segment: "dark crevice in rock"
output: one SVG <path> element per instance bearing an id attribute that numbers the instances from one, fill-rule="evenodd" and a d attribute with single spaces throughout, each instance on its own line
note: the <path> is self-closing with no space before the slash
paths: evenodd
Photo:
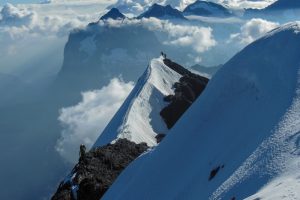
<path id="1" fill-rule="evenodd" d="M 164 98 L 165 102 L 169 102 L 169 105 L 164 108 L 160 113 L 166 124 L 169 129 L 173 127 L 174 125 L 182 115 L 191 105 L 203 91 L 208 83 L 209 79 L 196 74 L 192 73 L 188 70 L 177 63 L 173 62 L 169 59 L 164 59 L 164 64 L 171 68 L 173 70 L 182 75 L 179 81 L 174 84 L 175 92 L 174 90 L 175 95 L 169 95 Z"/>
<path id="2" fill-rule="evenodd" d="M 147 143 L 134 144 L 136 143 L 129 141 L 126 139 L 120 139 L 115 143 L 93 149 L 86 153 L 82 154 L 77 165 L 73 169 L 69 179 L 68 178 L 60 183 L 59 187 L 56 192 L 52 198 L 52 200 L 72 200 L 76 198 L 76 196 L 78 200 L 99 200 L 112 184 L 118 176 L 131 162 L 148 149 Z"/>

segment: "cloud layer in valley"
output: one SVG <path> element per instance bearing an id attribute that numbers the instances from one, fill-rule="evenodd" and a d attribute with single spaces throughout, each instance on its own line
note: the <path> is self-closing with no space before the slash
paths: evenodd
<path id="1" fill-rule="evenodd" d="M 105 8 L 109 2 L 104 3 L 93 1 L 77 2 L 69 1 L 67 2 L 40 4 L 19 4 L 15 5 L 7 3 L 0 8 L 0 58 L 1 62 L 0 73 L 11 74 L 21 76 L 24 80 L 29 81 L 45 78 L 43 77 L 56 74 L 62 65 L 63 57 L 63 49 L 70 31 L 74 29 L 84 27 L 89 23 L 98 20 L 101 14 L 105 12 Z"/>
<path id="2" fill-rule="evenodd" d="M 195 52 L 200 53 L 208 50 L 218 44 L 214 38 L 213 33 L 213 29 L 209 27 L 199 26 L 188 24 L 187 23 L 181 24 L 175 24 L 168 20 L 160 20 L 156 18 L 144 18 L 139 20 L 135 19 L 126 19 L 122 21 L 118 20 L 109 20 L 105 22 L 99 22 L 99 26 L 106 26 L 119 27 L 131 25 L 141 25 L 150 30 L 159 33 L 165 33 L 168 37 L 165 39 L 164 44 L 177 46 L 182 47 L 191 47 Z"/>
<path id="3" fill-rule="evenodd" d="M 195 0 L 137 0 L 133 1 L 123 0 L 118 0 L 112 7 L 116 7 L 123 11 L 123 12 L 132 13 L 140 13 L 144 11 L 150 6 L 155 3 L 157 3 L 163 5 L 167 5 L 169 4 L 176 8 L 180 10 L 182 10 L 188 5 L 195 2 Z M 250 8 L 263 8 L 269 5 L 275 1 L 276 0 L 212 0 L 213 2 L 220 3 L 224 5 L 235 9 Z"/>
<path id="4" fill-rule="evenodd" d="M 121 105 L 132 89 L 133 87 L 133 82 L 126 83 L 117 78 L 113 78 L 108 85 L 99 90 L 89 91 L 82 93 L 82 101 L 74 106 L 61 109 L 59 119 L 63 127 L 61 138 L 57 142 L 56 149 L 63 158 L 70 162 L 75 162 L 78 157 L 78 152 L 80 144 L 85 144 L 89 148 L 91 147 L 96 139 L 103 130 L 112 117 Z"/>

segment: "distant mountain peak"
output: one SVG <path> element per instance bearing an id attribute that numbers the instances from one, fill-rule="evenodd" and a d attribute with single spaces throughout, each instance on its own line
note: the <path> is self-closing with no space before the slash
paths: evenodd
<path id="1" fill-rule="evenodd" d="M 106 20 L 110 19 L 117 20 L 124 19 L 127 17 L 121 13 L 117 8 L 112 8 L 112 9 L 100 18 L 100 20 Z"/>
<path id="2" fill-rule="evenodd" d="M 300 7 L 300 1 L 298 0 L 279 0 L 275 2 L 267 7 L 265 10 L 272 11 L 270 10 L 274 10 L 291 9 L 299 9 Z"/>
<path id="3" fill-rule="evenodd" d="M 139 19 L 143 18 L 147 18 L 154 17 L 160 19 L 182 19 L 186 20 L 186 19 L 180 11 L 174 8 L 170 5 L 163 6 L 156 3 L 154 3 L 149 9 L 137 17 Z"/>
<path id="4" fill-rule="evenodd" d="M 197 0 L 197 1 L 187 6 L 183 11 L 184 15 L 191 15 L 208 16 L 231 16 L 232 14 L 227 8 L 220 4 L 208 1 Z"/>

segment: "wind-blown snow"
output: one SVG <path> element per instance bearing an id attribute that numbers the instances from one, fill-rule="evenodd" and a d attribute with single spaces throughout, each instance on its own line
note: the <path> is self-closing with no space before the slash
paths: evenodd
<path id="1" fill-rule="evenodd" d="M 163 58 L 158 58 L 151 61 L 149 66 L 143 75 L 139 80 L 135 87 L 120 109 L 102 133 L 94 145 L 94 147 L 106 144 L 118 138 L 125 138 L 136 143 L 146 142 L 150 146 L 156 145 L 155 135 L 162 133 L 166 134 L 168 130 L 164 122 L 159 113 L 168 104 L 163 101 L 164 96 L 174 93 L 172 89 L 174 83 L 178 81 L 181 76 L 176 72 L 172 70 L 163 63 Z"/>
<path id="2" fill-rule="evenodd" d="M 300 116 L 299 112 L 300 100 L 299 96 L 300 86 L 299 70 L 300 66 L 300 23 L 291 23 L 278 28 L 245 48 L 222 67 L 212 79 L 203 93 L 171 130 L 166 138 L 156 149 L 134 161 L 119 177 L 103 198 L 104 199 L 242 199 L 254 194 L 258 197 L 264 197 L 280 183 L 281 193 L 278 190 L 277 197 L 287 191 L 288 200 L 300 198 L 294 188 L 299 188 L 299 148 Z M 208 180 L 212 170 L 220 167 L 213 180 Z M 267 187 L 261 188 L 268 183 Z"/>

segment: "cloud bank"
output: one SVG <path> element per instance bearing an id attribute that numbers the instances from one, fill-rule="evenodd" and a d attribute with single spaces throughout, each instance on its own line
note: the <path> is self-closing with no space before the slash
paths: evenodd
<path id="1" fill-rule="evenodd" d="M 168 20 L 162 20 L 155 18 L 143 18 L 139 20 L 137 19 L 126 19 L 122 21 L 118 20 L 109 20 L 104 22 L 102 21 L 98 22 L 100 26 L 106 26 L 119 27 L 131 25 L 135 25 L 139 26 L 141 25 L 148 29 L 157 33 L 163 33 L 167 34 L 167 38 L 164 42 L 164 44 L 177 46 L 182 47 L 191 47 L 195 52 L 200 53 L 208 50 L 218 44 L 214 38 L 213 33 L 213 28 L 207 27 L 192 25 L 186 23 L 182 24 L 175 24 Z"/>
<path id="2" fill-rule="evenodd" d="M 11 4 L 6 4 L 0 12 L 0 34 L 9 37 L 9 39 L 16 39 L 32 37 L 43 36 L 67 36 L 72 29 L 85 26 L 89 18 L 82 16 L 75 16 L 71 19 L 67 19 L 61 16 L 56 14 L 48 15 L 43 15 L 39 14 L 31 9 L 25 7 L 21 7 L 15 6 Z"/>
<path id="3" fill-rule="evenodd" d="M 68 161 L 74 163 L 78 158 L 79 148 L 80 144 L 85 144 L 87 148 L 91 147 L 96 139 L 119 108 L 130 92 L 133 87 L 133 82 L 126 83 L 117 78 L 113 78 L 108 85 L 99 90 L 89 91 L 82 93 L 82 101 L 74 106 L 61 109 L 59 119 L 63 127 L 61 135 L 55 147 L 59 154 Z"/>
<path id="4" fill-rule="evenodd" d="M 215 2 L 221 3 L 230 7 L 238 9 L 247 8 L 264 8 L 271 4 L 275 2 L 277 0 L 215 0 Z"/>
<path id="5" fill-rule="evenodd" d="M 25 9 L 19 9 L 11 4 L 9 4 L 9 3 L 5 5 L 0 12 L 0 25 L 15 26 L 27 26 L 32 24 L 36 18 L 36 13 L 32 11 L 29 11 Z"/>
<path id="6" fill-rule="evenodd" d="M 148 8 L 155 3 L 157 3 L 163 5 L 167 5 L 169 4 L 174 7 L 180 10 L 182 10 L 187 6 L 190 4 L 195 2 L 195 0 L 133 0 L 119 0 L 109 8 L 114 7 L 115 7 L 119 8 L 122 12 L 129 13 L 133 13 L 135 14 L 140 13 L 144 11 Z M 225 5 L 225 6 L 237 9 L 248 8 L 263 8 L 267 6 L 276 1 L 277 0 L 211 0 L 211 1 Z"/>
<path id="7" fill-rule="evenodd" d="M 257 18 L 253 18 L 245 23 L 241 28 L 241 32 L 239 33 L 231 34 L 229 42 L 235 42 L 245 45 L 249 44 L 262 36 L 268 32 L 274 29 L 279 26 L 279 23 L 269 21 Z"/>

